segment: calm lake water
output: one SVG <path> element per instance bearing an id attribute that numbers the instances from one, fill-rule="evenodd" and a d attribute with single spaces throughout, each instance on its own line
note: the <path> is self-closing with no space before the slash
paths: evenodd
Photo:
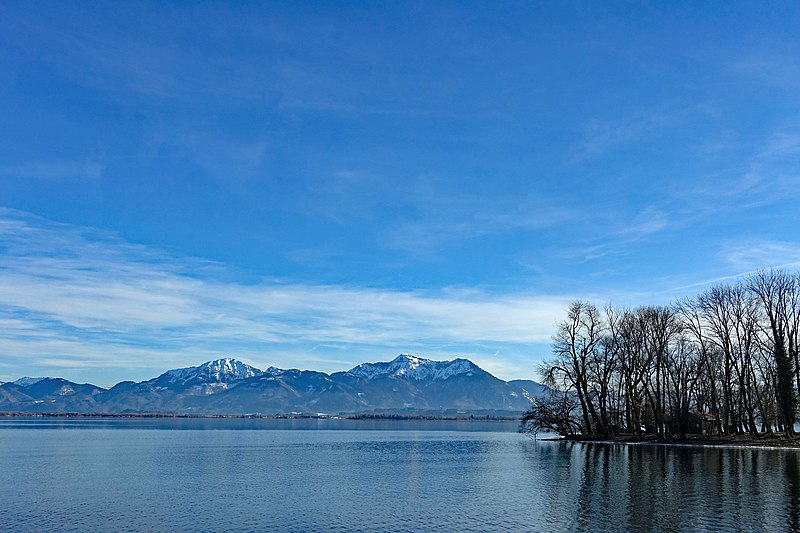
<path id="1" fill-rule="evenodd" d="M 171 530 L 240 531 L 245 530 L 342 531 L 800 531 L 800 453 L 783 450 L 572 444 L 531 439 L 515 433 L 516 423 L 454 422 L 113 419 L 0 419 L 0 531 L 164 531 Z"/>

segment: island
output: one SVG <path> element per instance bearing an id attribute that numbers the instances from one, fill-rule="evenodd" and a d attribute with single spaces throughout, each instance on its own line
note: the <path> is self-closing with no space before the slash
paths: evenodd
<path id="1" fill-rule="evenodd" d="M 576 301 L 569 306 L 566 319 L 558 323 L 553 339 L 552 358 L 540 364 L 540 372 L 551 393 L 531 400 L 531 408 L 523 415 L 521 431 L 536 434 L 542 431 L 555 433 L 570 441 L 800 447 L 796 426 L 800 369 L 800 273 L 779 270 L 759 271 L 735 284 L 716 284 L 696 296 L 665 306 L 645 305 L 626 310 L 607 306 L 602 311 L 592 302 Z"/>

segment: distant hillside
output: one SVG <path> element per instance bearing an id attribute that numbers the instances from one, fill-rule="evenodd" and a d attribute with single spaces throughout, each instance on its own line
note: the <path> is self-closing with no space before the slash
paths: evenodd
<path id="1" fill-rule="evenodd" d="M 222 358 L 194 367 L 170 370 L 150 380 L 140 382 L 124 381 L 107 390 L 90 384 L 76 384 L 60 378 L 24 378 L 0 385 L 0 411 L 42 413 L 103 413 L 126 414 L 144 413 L 183 414 L 261 414 L 265 415 L 382 413 L 387 414 L 474 414 L 517 415 L 529 407 L 529 398 L 542 396 L 547 388 L 533 381 L 517 380 L 506 382 L 495 377 L 468 360 L 434 361 L 409 355 L 401 355 L 389 362 L 363 363 L 346 372 L 326 373 L 306 370 L 270 368 L 263 371 L 231 358 Z"/>

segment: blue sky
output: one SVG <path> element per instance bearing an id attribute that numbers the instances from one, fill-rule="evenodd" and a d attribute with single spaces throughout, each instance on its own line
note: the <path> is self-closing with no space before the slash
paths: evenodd
<path id="1" fill-rule="evenodd" d="M 759 268 L 800 266 L 800 33 L 800 6 L 793 3 L 698 2 L 682 4 L 490 2 L 68 2 L 0 1 L 0 381 L 27 375 L 55 375 L 107 385 L 230 354 L 254 365 L 336 370 L 409 352 L 442 360 L 464 355 L 504 379 L 535 377 L 536 362 L 548 355 L 552 329 L 574 297 L 623 306 L 667 302 Z"/>

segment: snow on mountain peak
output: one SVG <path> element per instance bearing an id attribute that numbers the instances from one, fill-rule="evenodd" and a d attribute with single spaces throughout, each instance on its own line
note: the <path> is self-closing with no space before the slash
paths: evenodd
<path id="1" fill-rule="evenodd" d="M 272 376 L 278 376 L 283 374 L 287 371 L 285 369 L 281 369 L 273 366 L 268 367 L 263 373 L 264 374 Z"/>
<path id="2" fill-rule="evenodd" d="M 176 384 L 185 384 L 191 381 L 198 381 L 206 383 L 227 383 L 259 375 L 263 371 L 232 358 L 227 357 L 209 361 L 199 366 L 170 370 L 159 376 L 158 380 Z"/>
<path id="3" fill-rule="evenodd" d="M 379 377 L 390 376 L 403 377 L 414 380 L 443 380 L 455 375 L 472 373 L 480 370 L 477 366 L 465 359 L 457 359 L 450 361 L 435 361 L 406 354 L 401 354 L 390 362 L 370 363 L 364 363 L 351 369 L 349 373 L 371 380 Z"/>
<path id="4" fill-rule="evenodd" d="M 52 378 L 40 377 L 28 377 L 26 376 L 13 381 L 13 383 L 22 387 L 27 387 L 35 384 L 46 379 L 50 379 Z"/>

